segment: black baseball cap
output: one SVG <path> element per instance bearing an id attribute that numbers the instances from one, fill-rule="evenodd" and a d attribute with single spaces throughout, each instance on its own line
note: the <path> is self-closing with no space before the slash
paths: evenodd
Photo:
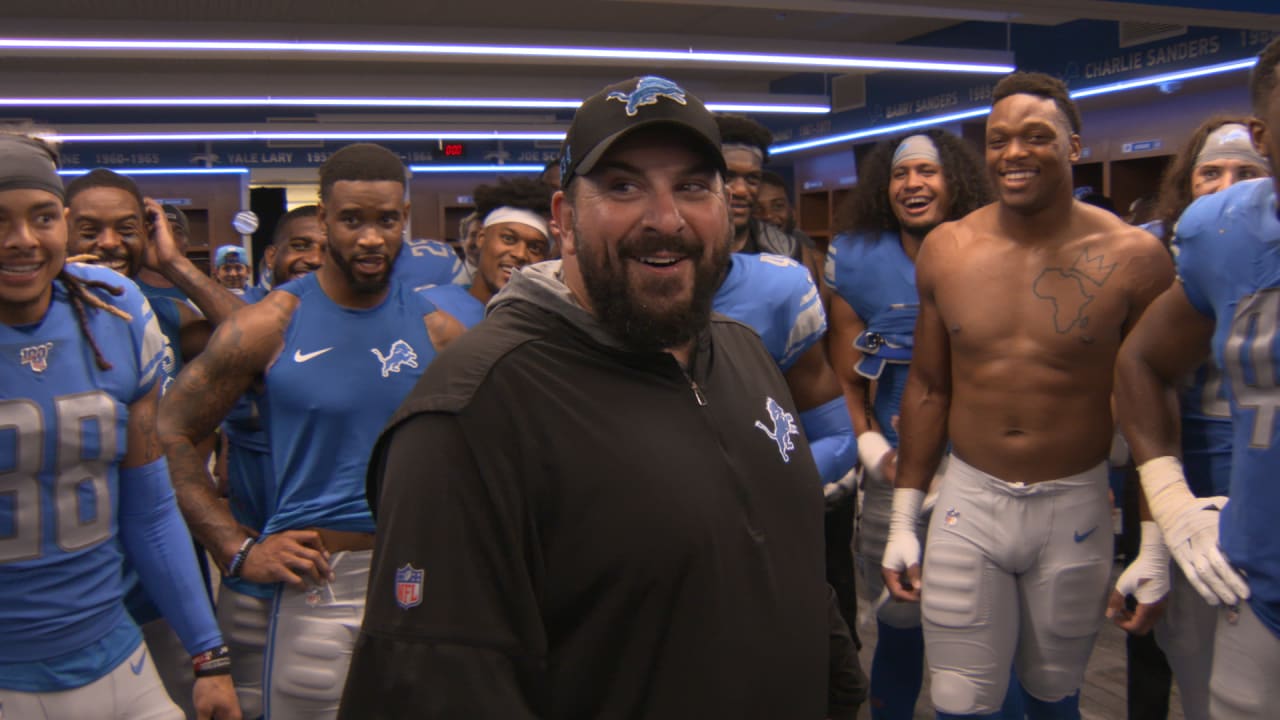
<path id="1" fill-rule="evenodd" d="M 723 174 L 726 169 L 722 153 L 720 134 L 714 116 L 699 99 L 668 79 L 651 75 L 632 78 L 609 86 L 584 101 L 576 112 L 563 144 L 561 162 L 561 187 L 567 188 L 573 178 L 589 173 L 612 145 L 629 133 L 640 128 L 658 125 L 675 125 L 685 130 L 702 145 L 707 155 Z"/>

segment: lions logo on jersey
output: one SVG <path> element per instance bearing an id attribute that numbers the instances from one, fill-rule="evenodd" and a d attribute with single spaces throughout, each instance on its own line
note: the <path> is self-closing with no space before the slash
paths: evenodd
<path id="1" fill-rule="evenodd" d="M 402 366 L 406 365 L 413 368 L 418 368 L 417 355 L 413 348 L 404 340 L 398 339 L 393 344 L 385 357 L 378 348 L 371 348 L 371 352 L 377 357 L 381 364 L 381 376 L 386 378 L 393 372 L 400 372 Z"/>
<path id="2" fill-rule="evenodd" d="M 37 373 L 42 373 L 48 368 L 48 356 L 49 352 L 53 346 L 53 342 L 47 342 L 43 344 L 21 348 L 20 353 L 20 360 L 21 364 L 29 366 L 31 370 Z"/>
<path id="3" fill-rule="evenodd" d="M 771 431 L 762 421 L 756 421 L 754 426 L 760 429 L 772 440 L 777 444 L 781 457 L 785 463 L 789 463 L 789 451 L 796 449 L 792 437 L 800 434 L 791 413 L 786 412 L 781 405 L 771 398 L 767 398 L 766 407 L 774 426 Z"/>
<path id="4" fill-rule="evenodd" d="M 665 97 L 682 105 L 687 104 L 685 91 L 674 82 L 658 76 L 644 76 L 638 81 L 635 89 L 629 93 L 618 91 L 610 92 L 607 99 L 623 102 L 626 106 L 626 113 L 629 118 L 636 115 L 640 107 L 657 104 L 660 98 Z"/>

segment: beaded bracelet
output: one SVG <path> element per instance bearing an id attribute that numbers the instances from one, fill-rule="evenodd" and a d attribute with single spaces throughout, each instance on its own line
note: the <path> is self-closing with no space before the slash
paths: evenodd
<path id="1" fill-rule="evenodd" d="M 248 554 L 251 549 L 256 542 L 256 538 L 251 537 L 246 538 L 230 562 L 227 569 L 227 576 L 234 578 L 239 577 Z"/>
<path id="2" fill-rule="evenodd" d="M 192 664 L 195 678 L 229 675 L 231 671 L 231 662 L 230 651 L 226 644 L 192 657 Z"/>

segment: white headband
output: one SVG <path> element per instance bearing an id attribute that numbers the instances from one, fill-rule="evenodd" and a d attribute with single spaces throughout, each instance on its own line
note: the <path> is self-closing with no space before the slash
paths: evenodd
<path id="1" fill-rule="evenodd" d="M 722 151 L 731 150 L 740 150 L 750 152 L 763 162 L 764 158 L 764 151 L 758 146 L 739 143 L 726 143 L 722 145 Z"/>
<path id="2" fill-rule="evenodd" d="M 1236 123 L 1227 123 L 1217 128 L 1207 136 L 1195 161 L 1194 168 L 1207 163 L 1227 159 L 1236 159 L 1267 167 L 1267 162 L 1257 151 L 1252 142 L 1250 133 L 1244 125 Z"/>
<path id="3" fill-rule="evenodd" d="M 549 226 L 545 219 L 529 210 L 507 206 L 501 206 L 490 212 L 485 218 L 482 224 L 482 228 L 486 228 L 492 225 L 502 223 L 517 223 L 525 225 L 539 231 L 546 239 L 551 237 Z"/>
<path id="4" fill-rule="evenodd" d="M 906 161 L 921 159 L 941 165 L 940 155 L 935 144 L 931 138 L 922 134 L 906 137 L 898 146 L 892 158 L 891 167 L 895 167 Z"/>

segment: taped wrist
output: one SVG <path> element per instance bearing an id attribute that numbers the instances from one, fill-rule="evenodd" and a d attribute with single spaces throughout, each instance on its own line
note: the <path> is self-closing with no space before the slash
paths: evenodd
<path id="1" fill-rule="evenodd" d="M 908 533 L 914 537 L 925 495 L 924 491 L 913 488 L 896 488 L 894 492 L 891 512 L 889 533 L 890 537 L 900 532 Z"/>
<path id="2" fill-rule="evenodd" d="M 1163 456 L 1147 461 L 1138 467 L 1139 478 L 1152 515 L 1161 530 L 1165 531 L 1173 526 L 1178 516 L 1190 503 L 1194 503 L 1196 499 L 1186 482 L 1181 462 L 1175 456 Z"/>
<path id="3" fill-rule="evenodd" d="M 820 475 L 824 484 L 837 482 L 855 465 L 857 457 L 857 444 L 853 428 L 843 396 L 839 396 L 815 408 L 799 413 L 799 417 Z"/>
<path id="4" fill-rule="evenodd" d="M 874 431 L 868 431 L 858 436 L 857 440 L 858 456 L 864 468 L 875 471 L 886 456 L 892 449 L 886 438 L 881 433 Z"/>
<path id="5" fill-rule="evenodd" d="M 165 459 L 161 457 L 153 462 L 135 468 L 121 468 L 119 475 L 119 538 L 135 567 L 144 586 L 189 653 L 198 649 L 221 645 L 222 641 L 196 560 L 192 539 L 178 508 Z"/>

